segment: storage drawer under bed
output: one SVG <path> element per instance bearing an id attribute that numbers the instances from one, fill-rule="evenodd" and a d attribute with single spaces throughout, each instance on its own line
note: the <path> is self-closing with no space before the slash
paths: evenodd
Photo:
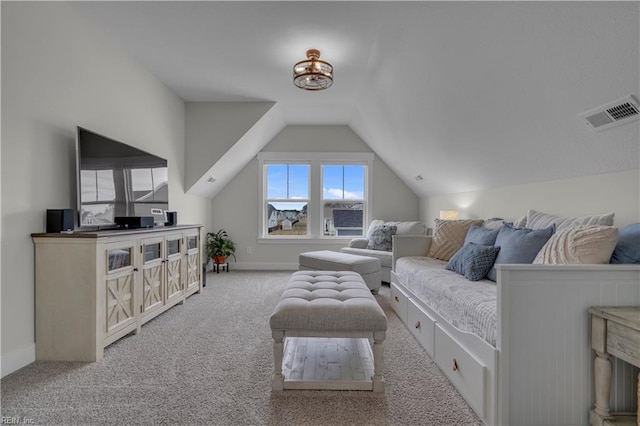
<path id="1" fill-rule="evenodd" d="M 435 360 L 440 368 L 481 418 L 485 418 L 485 395 L 486 367 L 481 362 L 471 355 L 455 340 L 451 337 L 441 328 L 439 324 L 435 325 Z"/>
<path id="2" fill-rule="evenodd" d="M 432 359 L 434 356 L 435 332 L 435 320 L 425 311 L 414 303 L 414 301 L 410 299 L 407 305 L 407 317 L 408 319 L 406 325 L 409 330 L 423 347 Z"/>
<path id="3" fill-rule="evenodd" d="M 391 282 L 390 286 L 391 290 L 391 300 L 390 302 L 393 309 L 400 318 L 402 322 L 406 325 L 408 320 L 408 295 L 401 290 L 398 286 Z"/>

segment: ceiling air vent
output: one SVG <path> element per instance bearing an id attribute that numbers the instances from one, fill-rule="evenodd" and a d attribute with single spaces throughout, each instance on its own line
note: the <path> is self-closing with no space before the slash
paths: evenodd
<path id="1" fill-rule="evenodd" d="M 630 96 L 578 115 L 580 119 L 584 120 L 585 124 L 592 130 L 600 131 L 614 126 L 640 119 L 640 107 L 637 100 L 631 94 Z"/>

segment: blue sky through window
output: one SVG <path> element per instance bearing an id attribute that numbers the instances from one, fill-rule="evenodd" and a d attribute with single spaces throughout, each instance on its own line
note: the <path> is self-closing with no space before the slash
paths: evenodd
<path id="1" fill-rule="evenodd" d="M 294 209 L 301 210 L 309 196 L 309 164 L 268 164 L 267 169 L 267 199 L 272 200 L 292 200 L 287 202 L 280 202 L 270 201 L 271 205 L 280 210 Z M 365 165 L 322 165 L 323 191 L 323 200 L 359 200 L 364 199 L 365 175 Z M 296 199 L 306 200 L 303 202 L 295 202 Z"/>
<path id="2" fill-rule="evenodd" d="M 364 193 L 365 165 L 323 165 L 322 169 L 323 177 L 323 199 L 364 199 Z"/>
<path id="3" fill-rule="evenodd" d="M 267 198 L 272 200 L 275 199 L 283 199 L 292 200 L 301 199 L 305 202 L 285 202 L 281 203 L 275 202 L 270 202 L 276 209 L 283 210 L 295 209 L 300 211 L 305 204 L 308 198 L 309 184 L 309 165 L 305 164 L 271 164 L 267 166 Z"/>

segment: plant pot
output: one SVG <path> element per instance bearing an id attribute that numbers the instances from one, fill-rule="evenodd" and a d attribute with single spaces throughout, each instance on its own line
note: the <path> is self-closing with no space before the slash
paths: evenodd
<path id="1" fill-rule="evenodd" d="M 218 255 L 214 255 L 212 259 L 213 259 L 214 263 L 219 265 L 221 264 L 225 264 L 226 262 L 226 256 Z"/>

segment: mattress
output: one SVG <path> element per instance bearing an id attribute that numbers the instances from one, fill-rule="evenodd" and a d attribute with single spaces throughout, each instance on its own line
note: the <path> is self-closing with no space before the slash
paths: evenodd
<path id="1" fill-rule="evenodd" d="M 497 291 L 495 282 L 488 280 L 484 280 L 473 282 L 454 272 L 445 269 L 446 262 L 431 258 L 423 257 L 402 257 L 396 261 L 396 273 L 402 284 L 425 304 L 439 314 L 453 326 L 463 331 L 475 334 L 490 344 L 495 347 L 497 331 Z"/>

